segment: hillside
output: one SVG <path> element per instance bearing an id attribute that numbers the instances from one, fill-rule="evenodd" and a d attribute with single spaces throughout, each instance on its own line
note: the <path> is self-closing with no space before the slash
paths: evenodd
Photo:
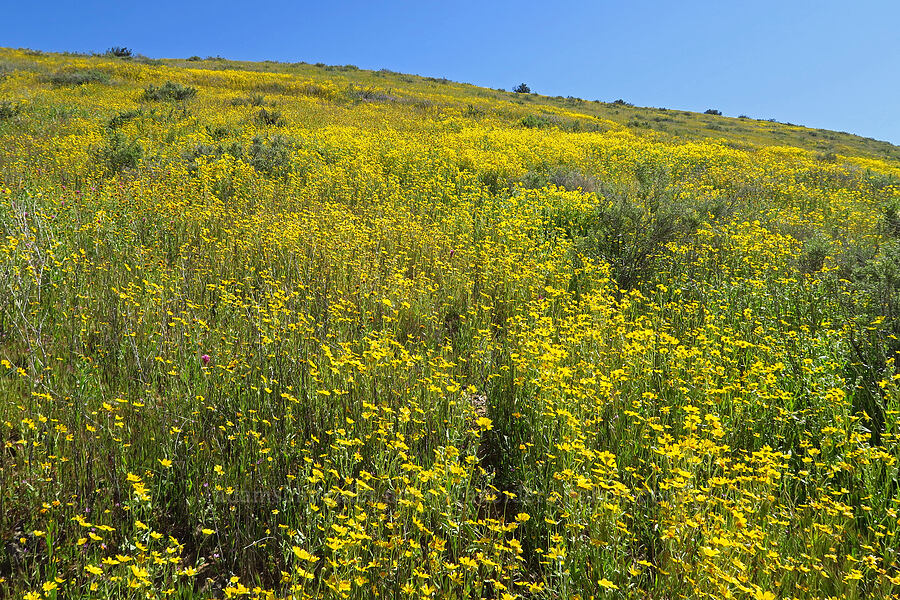
<path id="1" fill-rule="evenodd" d="M 856 136 L 763 121 L 499 91 L 431 78 L 322 65 L 76 56 L 0 48 L 0 598 L 701 598 L 898 598 L 900 463 L 900 147 Z"/>

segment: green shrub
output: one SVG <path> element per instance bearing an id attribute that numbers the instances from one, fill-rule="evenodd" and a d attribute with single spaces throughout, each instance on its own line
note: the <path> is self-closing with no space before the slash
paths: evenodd
<path id="1" fill-rule="evenodd" d="M 111 118 L 107 123 L 106 129 L 113 130 L 117 129 L 130 121 L 143 115 L 143 111 L 139 109 L 132 109 L 120 112 Z"/>
<path id="2" fill-rule="evenodd" d="M 215 141 L 219 141 L 225 138 L 228 134 L 228 130 L 225 126 L 219 125 L 206 125 L 205 130 L 210 137 Z"/>
<path id="3" fill-rule="evenodd" d="M 293 150 L 287 140 L 280 136 L 264 137 L 256 136 L 246 150 L 236 142 L 228 144 L 200 144 L 181 156 L 190 163 L 190 170 L 194 171 L 196 167 L 195 163 L 198 158 L 205 158 L 216 159 L 229 155 L 242 160 L 261 173 L 277 177 L 283 177 L 292 171 L 292 164 Z"/>
<path id="4" fill-rule="evenodd" d="M 22 105 L 9 100 L 2 100 L 0 103 L 0 120 L 8 119 L 16 116 L 22 112 Z"/>
<path id="5" fill-rule="evenodd" d="M 634 288 L 651 279 L 650 274 L 657 271 L 668 243 L 681 239 L 695 231 L 702 221 L 703 207 L 692 207 L 680 200 L 660 182 L 644 188 L 638 193 L 613 190 L 592 179 L 604 201 L 587 211 L 573 210 L 550 205 L 545 210 L 547 231 L 562 231 L 572 240 L 574 249 L 584 257 L 603 261 L 610 266 L 611 273 L 619 288 L 626 290 Z M 573 171 L 561 169 L 558 178 L 573 177 Z"/>
<path id="6" fill-rule="evenodd" d="M 823 270 L 824 262 L 830 251 L 830 245 L 824 237 L 816 235 L 804 241 L 803 250 L 798 260 L 798 267 L 801 272 L 806 273 L 813 273 Z"/>
<path id="7" fill-rule="evenodd" d="M 346 94 L 348 98 L 354 101 L 397 101 L 398 98 L 378 91 L 373 88 L 365 88 L 356 86 L 352 84 L 348 87 Z"/>
<path id="8" fill-rule="evenodd" d="M 70 70 L 61 70 L 49 76 L 44 80 L 56 86 L 76 86 L 94 83 L 99 83 L 103 84 L 108 83 L 110 78 L 108 73 L 95 69 L 74 69 Z"/>
<path id="9" fill-rule="evenodd" d="M 174 82 L 168 81 L 161 86 L 157 86 L 151 85 L 146 88 L 141 98 L 146 101 L 185 101 L 194 97 L 197 92 L 196 88 L 186 86 Z"/>
<path id="10" fill-rule="evenodd" d="M 900 212 L 897 205 L 888 205 L 883 210 L 882 229 L 887 237 L 898 239 L 900 239 Z"/>
<path id="11" fill-rule="evenodd" d="M 544 128 L 552 126 L 555 124 L 551 119 L 543 115 L 529 115 L 522 118 L 520 122 L 523 127 L 530 128 Z"/>
<path id="12" fill-rule="evenodd" d="M 521 94 L 526 94 L 531 93 L 531 91 L 528 85 L 523 82 L 514 88 L 513 87 L 513 92 Z"/>
<path id="13" fill-rule="evenodd" d="M 268 110 L 265 108 L 261 108 L 254 117 L 254 121 L 259 125 L 264 126 L 278 126 L 280 127 L 286 125 L 286 120 L 283 116 L 280 111 L 274 110 Z"/>
<path id="14" fill-rule="evenodd" d="M 133 54 L 132 50 L 126 47 L 120 46 L 113 46 L 108 49 L 106 53 L 107 56 L 118 58 L 131 58 Z"/>
<path id="15" fill-rule="evenodd" d="M 485 111 L 482 109 L 471 104 L 468 104 L 464 112 L 464 116 L 471 118 L 479 118 L 485 116 Z"/>
<path id="16" fill-rule="evenodd" d="M 350 64 L 346 65 L 334 65 L 324 66 L 326 71 L 351 72 L 360 70 L 357 66 Z M 321 63 L 317 63 L 317 65 Z"/>
<path id="17" fill-rule="evenodd" d="M 597 192 L 601 187 L 600 183 L 594 178 L 576 169 L 562 166 L 550 169 L 541 169 L 530 171 L 522 178 L 521 182 L 524 188 L 535 189 L 545 187 L 551 184 L 568 191 Z"/>
<path id="18" fill-rule="evenodd" d="M 280 136 L 276 136 L 269 138 L 264 138 L 257 136 L 253 140 L 246 153 L 246 161 L 259 172 L 273 176 L 286 176 L 291 170 L 291 163 L 293 151 L 288 142 Z"/>
<path id="19" fill-rule="evenodd" d="M 886 368 L 887 359 L 900 360 L 900 240 L 890 239 L 862 261 L 859 256 L 853 257 L 857 265 L 849 275 L 850 293 L 843 296 L 841 301 L 845 314 L 848 347 L 851 352 L 851 359 L 845 364 L 845 377 L 850 386 L 854 412 L 861 411 L 869 417 L 870 440 L 873 445 L 880 444 L 884 429 L 886 408 L 883 388 L 879 382 L 894 374 Z"/>
<path id="20" fill-rule="evenodd" d="M 190 170 L 194 171 L 196 167 L 195 163 L 197 159 L 202 157 L 216 159 L 220 158 L 226 154 L 238 158 L 243 157 L 244 151 L 237 142 L 233 142 L 227 145 L 219 144 L 199 144 L 189 151 L 182 154 L 182 158 L 190 163 Z"/>
<path id="21" fill-rule="evenodd" d="M 567 168 L 559 168 L 551 173 L 549 179 L 549 183 L 570 191 L 595 192 L 599 190 L 599 185 L 596 179 L 586 175 L 579 170 Z"/>
<path id="22" fill-rule="evenodd" d="M 97 157 L 110 173 L 117 173 L 129 168 L 135 168 L 143 156 L 143 149 L 139 142 L 127 139 L 121 132 L 114 130 L 107 135 L 105 144 L 97 153 Z"/>
<path id="23" fill-rule="evenodd" d="M 722 112 L 718 110 L 714 109 L 708 109 L 703 113 L 707 115 L 721 116 Z"/>

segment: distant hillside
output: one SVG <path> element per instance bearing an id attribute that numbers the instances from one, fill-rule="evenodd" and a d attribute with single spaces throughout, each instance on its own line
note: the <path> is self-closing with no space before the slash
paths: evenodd
<path id="1" fill-rule="evenodd" d="M 607 102 L 560 96 L 552 97 L 535 93 L 521 94 L 455 82 L 442 78 L 403 74 L 384 69 L 377 71 L 364 70 L 351 65 L 235 61 L 217 57 L 178 59 L 152 59 L 139 56 L 122 60 L 144 65 L 196 71 L 246 71 L 286 75 L 295 80 L 319 82 L 338 87 L 348 100 L 407 103 L 422 110 L 462 109 L 465 117 L 481 119 L 486 117 L 514 125 L 524 122 L 528 126 L 553 127 L 573 131 L 604 131 L 621 127 L 640 134 L 689 140 L 710 139 L 720 140 L 739 148 L 763 146 L 791 146 L 815 151 L 830 159 L 837 154 L 900 160 L 900 147 L 887 142 L 852 134 L 746 117 L 733 117 L 661 108 L 634 106 L 622 100 Z M 76 63 L 105 64 L 110 72 L 128 80 L 127 70 L 109 66 L 110 56 L 94 56 L 79 54 L 57 54 L 26 50 L 0 49 L 0 74 L 18 69 L 37 74 L 44 73 Z M 273 83 L 270 91 L 278 94 L 278 85 Z"/>

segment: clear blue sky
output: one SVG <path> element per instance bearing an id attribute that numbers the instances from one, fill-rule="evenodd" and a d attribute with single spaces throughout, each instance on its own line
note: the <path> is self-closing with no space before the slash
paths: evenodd
<path id="1" fill-rule="evenodd" d="M 619 98 L 641 105 L 700 111 L 713 107 L 732 117 L 740 114 L 850 132 L 900 144 L 900 0 L 864 0 L 694 1 L 664 2 L 647 0 L 454 2 L 300 1 L 239 2 L 232 0 L 212 2 L 35 0 L 6 3 L 0 25 L 0 46 L 33 48 L 49 51 L 102 51 L 119 44 L 151 57 L 222 56 L 235 59 L 322 62 L 421 74 L 506 89 L 524 81 L 539 93 L 610 101 Z"/>

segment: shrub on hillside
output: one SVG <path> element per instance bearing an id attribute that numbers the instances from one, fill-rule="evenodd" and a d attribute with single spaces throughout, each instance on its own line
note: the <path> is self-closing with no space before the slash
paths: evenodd
<path id="1" fill-rule="evenodd" d="M 9 100 L 2 100 L 0 103 L 0 120 L 8 119 L 16 116 L 22 112 L 22 105 Z"/>
<path id="2" fill-rule="evenodd" d="M 286 120 L 280 111 L 274 110 L 268 110 L 265 108 L 261 108 L 254 117 L 254 121 L 259 125 L 264 126 L 276 126 L 280 127 L 286 125 Z"/>
<path id="3" fill-rule="evenodd" d="M 485 116 L 485 110 L 472 104 L 468 104 L 464 112 L 463 111 L 464 116 L 471 118 L 479 118 Z"/>
<path id="4" fill-rule="evenodd" d="M 105 143 L 96 154 L 99 161 L 106 167 L 107 171 L 114 174 L 129 168 L 135 168 L 143 156 L 143 148 L 138 141 L 127 139 L 121 132 L 113 130 L 106 137 Z"/>
<path id="5" fill-rule="evenodd" d="M 722 112 L 716 109 L 708 109 L 703 113 L 707 115 L 721 116 Z"/>
<path id="6" fill-rule="evenodd" d="M 520 122 L 525 128 L 545 128 L 554 125 L 553 121 L 549 118 L 543 115 L 529 115 L 522 118 Z"/>
<path id="7" fill-rule="evenodd" d="M 143 111 L 139 109 L 131 109 L 125 111 L 119 112 L 108 121 L 106 126 L 108 130 L 114 130 L 119 128 L 128 122 L 143 115 Z"/>
<path id="8" fill-rule="evenodd" d="M 174 82 L 168 81 L 161 86 L 149 85 L 145 90 L 141 98 L 146 101 L 185 101 L 194 97 L 197 92 L 196 88 L 186 86 Z"/>
<path id="9" fill-rule="evenodd" d="M 512 90 L 516 93 L 525 94 L 531 93 L 531 91 L 528 85 L 524 83 L 521 83 Z"/>
<path id="10" fill-rule="evenodd" d="M 889 205 L 884 208 L 883 211 L 881 227 L 885 235 L 891 238 L 900 239 L 900 205 Z"/>
<path id="11" fill-rule="evenodd" d="M 107 56 L 118 58 L 130 58 L 134 55 L 131 49 L 123 46 L 113 46 L 108 49 L 106 53 Z"/>
<path id="12" fill-rule="evenodd" d="M 291 172 L 292 164 L 293 150 L 287 140 L 280 136 L 265 137 L 257 136 L 246 149 L 236 142 L 228 144 L 200 144 L 182 155 L 184 159 L 190 163 L 192 171 L 196 169 L 195 163 L 199 158 L 218 159 L 228 155 L 242 160 L 261 173 L 276 177 L 282 177 Z"/>
<path id="13" fill-rule="evenodd" d="M 280 136 L 265 138 L 259 136 L 254 138 L 246 153 L 247 162 L 259 172 L 273 176 L 285 176 L 290 172 L 293 150 L 287 141 Z"/>
<path id="14" fill-rule="evenodd" d="M 229 144 L 200 144 L 195 146 L 190 150 L 181 155 L 189 164 L 189 168 L 192 172 L 196 171 L 196 163 L 198 158 L 219 159 L 227 154 L 236 158 L 241 158 L 244 153 L 243 149 L 236 141 Z"/>
<path id="15" fill-rule="evenodd" d="M 206 125 L 204 128 L 208 135 L 215 141 L 219 141 L 225 138 L 229 134 L 228 130 L 225 126 L 219 125 Z"/>
<path id="16" fill-rule="evenodd" d="M 520 180 L 524 188 L 536 189 L 552 185 L 569 191 L 596 192 L 600 190 L 600 183 L 594 178 L 587 175 L 581 171 L 570 167 L 561 166 L 549 169 L 544 168 L 530 171 Z"/>
<path id="17" fill-rule="evenodd" d="M 110 78 L 108 73 L 95 69 L 72 69 L 70 70 L 61 70 L 49 76 L 44 80 L 56 86 L 76 86 L 94 83 L 108 83 Z"/>

